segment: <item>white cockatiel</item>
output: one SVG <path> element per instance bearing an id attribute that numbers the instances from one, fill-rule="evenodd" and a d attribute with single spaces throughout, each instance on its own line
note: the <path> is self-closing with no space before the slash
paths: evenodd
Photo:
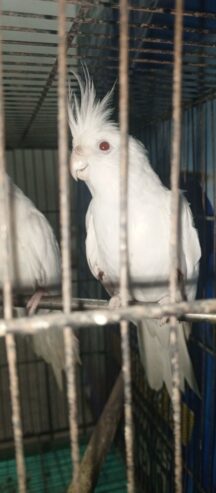
<path id="1" fill-rule="evenodd" d="M 91 193 L 92 197 L 86 217 L 87 236 L 86 241 L 86 253 L 89 266 L 93 275 L 102 282 L 108 292 L 115 300 L 119 293 L 119 212 L 120 206 L 119 183 L 120 135 L 118 126 L 110 120 L 111 111 L 109 107 L 112 91 L 105 96 L 101 101 L 97 100 L 93 83 L 86 69 L 84 82 L 76 75 L 80 90 L 80 102 L 72 92 L 69 105 L 69 121 L 73 142 L 73 148 L 70 165 L 73 178 L 85 181 Z M 168 283 L 170 264 L 170 191 L 164 187 L 150 165 L 146 151 L 142 143 L 129 136 L 128 218 L 129 271 L 131 283 L 131 298 L 138 301 L 165 303 L 169 301 L 169 290 Z M 138 325 L 138 335 L 140 354 L 150 387 L 159 391 L 164 381 L 170 396 L 172 383 L 169 335 L 170 330 L 168 321 L 145 319 Z M 182 279 L 185 283 L 185 293 L 189 301 L 195 298 L 201 251 L 197 233 L 194 227 L 190 208 L 185 198 L 181 195 L 181 226 L 182 236 L 180 248 L 179 271 L 180 284 L 179 289 L 179 297 L 182 291 Z M 181 389 L 184 390 L 185 378 L 194 391 L 198 391 L 186 343 L 191 327 L 186 323 L 178 323 L 178 341 L 180 365 Z"/>
<path id="2" fill-rule="evenodd" d="M 13 237 L 10 271 L 13 288 L 17 292 L 34 293 L 27 305 L 30 314 L 34 312 L 40 300 L 43 290 L 51 290 L 55 288 L 60 288 L 61 278 L 61 258 L 59 248 L 52 229 L 45 217 L 12 181 L 7 175 L 6 181 L 11 207 L 11 222 Z M 63 332 L 54 327 L 48 331 L 40 332 L 32 336 L 33 348 L 37 355 L 41 357 L 52 366 L 57 382 L 60 388 L 62 384 L 62 371 L 65 367 L 64 358 Z M 2 285 L 3 275 L 3 266 L 1 261 L 0 266 L 0 285 Z M 25 314 L 25 309 L 17 309 L 18 316 Z M 74 350 L 78 352 L 78 343 L 76 339 L 74 346 Z M 40 314 L 47 313 L 48 310 L 40 310 Z"/>

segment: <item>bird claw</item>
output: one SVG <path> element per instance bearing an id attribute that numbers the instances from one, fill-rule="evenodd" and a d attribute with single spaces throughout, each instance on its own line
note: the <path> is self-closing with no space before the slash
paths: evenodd
<path id="1" fill-rule="evenodd" d="M 120 308 L 121 304 L 120 297 L 119 295 L 115 295 L 114 297 L 113 295 L 109 301 L 109 308 L 113 310 L 114 309 Z"/>
<path id="2" fill-rule="evenodd" d="M 168 316 L 164 316 L 160 319 L 159 323 L 160 327 L 161 327 L 167 324 L 168 322 L 169 324 L 169 318 Z M 160 300 L 159 303 L 161 305 L 167 304 L 171 301 L 170 300 L 169 296 L 166 296 Z"/>
<path id="3" fill-rule="evenodd" d="M 38 289 L 28 301 L 26 307 L 27 311 L 29 316 L 34 315 L 34 314 L 37 309 L 39 304 L 42 297 L 45 293 L 45 290 L 42 289 Z"/>
<path id="4" fill-rule="evenodd" d="M 169 324 L 169 317 L 165 316 L 163 316 L 160 320 L 159 324 L 161 327 L 167 324 L 168 322 Z"/>
<path id="5" fill-rule="evenodd" d="M 159 326 L 163 326 L 171 321 L 169 316 L 163 316 L 160 320 Z M 170 302 L 170 297 L 168 296 L 166 296 L 160 300 L 159 303 L 160 305 L 169 304 Z M 177 303 L 178 302 L 182 301 L 182 299 L 183 299 L 181 294 L 178 290 L 176 298 Z"/>

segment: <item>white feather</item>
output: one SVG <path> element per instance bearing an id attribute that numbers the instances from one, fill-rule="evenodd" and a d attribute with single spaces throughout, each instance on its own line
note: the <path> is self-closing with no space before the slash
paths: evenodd
<path id="1" fill-rule="evenodd" d="M 59 388 L 61 391 L 63 387 L 63 371 L 65 371 L 65 362 L 64 341 L 63 328 L 61 329 L 58 327 L 53 327 L 47 331 L 40 331 L 32 336 L 33 347 L 34 351 L 38 356 L 43 358 L 47 363 L 51 365 Z M 73 348 L 74 356 L 76 363 L 81 363 L 79 355 L 79 342 L 76 336 L 73 333 Z M 50 310 L 44 310 L 40 309 L 42 310 L 38 310 L 38 314 L 42 316 L 44 314 L 48 313 Z M 52 313 L 60 313 L 56 310 L 52 310 Z"/>
<path id="2" fill-rule="evenodd" d="M 76 104 L 76 109 L 71 108 L 70 123 L 72 135 L 79 152 L 74 148 L 71 159 L 71 170 L 73 175 L 85 181 L 92 195 L 86 223 L 87 230 L 86 251 L 89 266 L 94 276 L 100 278 L 98 271 L 103 273 L 103 282 L 109 293 L 116 294 L 119 284 L 119 272 L 120 268 L 119 249 L 120 199 L 119 194 L 120 176 L 119 172 L 120 144 L 119 129 L 107 120 L 106 110 L 110 96 L 98 103 L 93 84 L 88 77 L 84 85 L 78 77 L 81 94 L 81 102 Z M 131 295 L 136 300 L 162 303 L 169 300 L 169 289 L 168 284 L 170 265 L 170 213 L 171 195 L 169 190 L 163 186 L 160 180 L 151 167 L 144 146 L 132 137 L 129 137 L 128 204 L 128 258 L 130 277 L 132 284 Z M 149 385 L 157 391 L 164 381 L 170 394 L 171 388 L 170 345 L 169 341 L 170 331 L 169 325 L 162 327 L 159 321 L 144 319 L 138 332 L 141 359 L 145 367 Z M 179 268 L 185 280 L 185 288 L 188 299 L 193 299 L 195 295 L 201 252 L 197 232 L 194 227 L 191 212 L 187 201 L 182 196 L 180 219 L 182 236 L 179 245 Z M 184 389 L 184 379 L 197 391 L 193 370 L 185 342 L 184 324 L 178 324 L 178 342 L 180 357 L 181 388 Z M 107 141 L 109 145 L 105 153 L 100 147 L 101 139 Z"/>
<path id="3" fill-rule="evenodd" d="M 31 293 L 38 288 L 46 288 L 49 290 L 60 287 L 61 277 L 61 260 L 59 248 L 52 229 L 48 222 L 41 212 L 38 211 L 34 205 L 12 181 L 7 176 L 7 186 L 9 194 L 11 209 L 13 238 L 12 249 L 12 261 L 10 266 L 11 276 L 11 280 L 14 288 L 18 291 Z M 64 355 L 63 336 L 62 331 L 54 327 L 47 331 L 40 332 L 32 336 L 33 349 L 37 355 L 41 357 L 52 366 L 59 387 L 62 388 L 62 372 L 65 368 Z M 77 361 L 79 361 L 79 356 L 78 343 L 75 337 L 74 342 L 74 350 L 77 356 Z M 0 285 L 2 285 L 3 277 L 3 263 L 0 261 Z M 25 316 L 25 309 L 17 309 L 17 316 Z M 44 310 L 40 310 L 40 314 L 47 312 Z"/>
<path id="4" fill-rule="evenodd" d="M 34 205 L 23 193 L 18 187 L 13 184 L 8 176 L 7 183 L 10 198 L 12 221 L 13 242 L 12 247 L 12 261 L 10 267 L 13 286 L 22 291 L 29 290 L 33 290 L 39 287 L 47 288 L 48 289 L 60 286 L 61 272 L 61 265 L 59 248 L 51 227 L 42 213 L 38 211 Z M 3 265 L 0 261 L 0 283 L 2 283 L 3 275 Z"/>
<path id="5" fill-rule="evenodd" d="M 101 101 L 97 101 L 94 85 L 89 76 L 88 72 L 84 67 L 85 82 L 83 83 L 80 77 L 76 74 L 74 74 L 78 83 L 81 95 L 80 102 L 70 88 L 69 94 L 68 113 L 70 129 L 74 140 L 80 139 L 83 134 L 90 131 L 94 136 L 99 132 L 101 128 L 107 128 L 107 130 L 116 127 L 115 123 L 110 121 L 110 116 L 113 110 L 110 106 L 111 99 L 114 88 L 114 86 Z"/>

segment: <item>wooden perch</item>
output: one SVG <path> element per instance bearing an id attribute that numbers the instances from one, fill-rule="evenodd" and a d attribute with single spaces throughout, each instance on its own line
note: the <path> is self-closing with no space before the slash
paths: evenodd
<path id="1" fill-rule="evenodd" d="M 78 478 L 68 488 L 67 493 L 92 493 L 97 482 L 101 467 L 108 451 L 113 441 L 121 415 L 123 407 L 124 395 L 124 389 L 122 373 L 120 372 L 111 393 L 98 422 L 95 427 L 79 468 Z"/>

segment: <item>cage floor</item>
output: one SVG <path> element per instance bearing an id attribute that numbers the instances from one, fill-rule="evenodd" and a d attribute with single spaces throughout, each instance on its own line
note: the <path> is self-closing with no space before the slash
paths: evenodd
<path id="1" fill-rule="evenodd" d="M 66 493 L 70 482 L 71 474 L 70 451 L 69 447 L 65 447 L 54 451 L 43 452 L 43 454 L 37 454 L 26 457 L 27 479 L 27 489 L 28 493 Z M 126 493 L 126 476 L 124 463 L 119 453 L 116 449 L 112 448 L 106 459 L 101 471 L 97 486 L 94 493 Z M 0 493 L 18 493 L 15 461 L 14 459 L 0 461 Z M 83 454 L 86 445 L 81 445 L 81 454 Z"/>

